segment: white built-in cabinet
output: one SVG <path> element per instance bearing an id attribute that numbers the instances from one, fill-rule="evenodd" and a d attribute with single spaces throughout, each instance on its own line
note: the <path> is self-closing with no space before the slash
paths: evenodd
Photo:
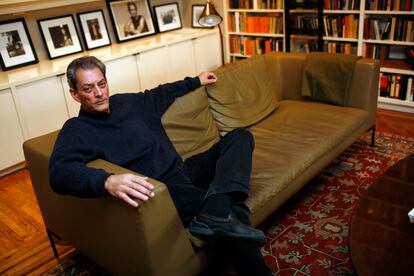
<path id="1" fill-rule="evenodd" d="M 0 125 L 1 129 L 0 140 L 0 172 L 6 169 L 24 161 L 22 146 L 23 141 L 35 137 L 60 129 L 66 120 L 77 115 L 81 106 L 71 98 L 65 74 L 66 65 L 74 58 L 66 56 L 66 60 L 48 61 L 42 61 L 38 64 L 5 72 L 0 72 Z M 219 34 L 217 30 L 205 30 L 184 29 L 168 33 L 168 40 L 163 39 L 163 34 L 130 42 L 108 46 L 104 56 L 99 52 L 91 51 L 83 54 L 96 55 L 107 65 L 107 77 L 111 95 L 116 93 L 139 92 L 156 86 L 163 83 L 179 80 L 187 76 L 194 76 L 203 71 L 211 70 L 221 65 L 221 54 L 219 40 Z M 60 66 L 63 62 L 64 66 Z"/>
<path id="2" fill-rule="evenodd" d="M 24 140 L 22 130 L 20 126 L 19 119 L 11 91 L 11 89 L 0 90 L 0 124 L 1 128 L 0 135 L 0 168 L 5 168 L 9 167 L 14 164 L 21 162 L 24 158 L 22 148 L 22 144 Z"/>
<path id="3" fill-rule="evenodd" d="M 68 118 L 68 112 L 62 86 L 61 78 L 58 76 L 53 76 L 16 86 L 16 104 L 22 120 L 22 125 L 24 137 L 28 139 L 59 129 Z"/>

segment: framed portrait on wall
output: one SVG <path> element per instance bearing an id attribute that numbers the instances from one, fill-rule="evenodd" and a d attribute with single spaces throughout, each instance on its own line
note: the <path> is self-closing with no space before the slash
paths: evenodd
<path id="1" fill-rule="evenodd" d="M 0 65 L 3 71 L 12 69 L 31 64 L 37 63 L 38 59 L 36 54 L 28 31 L 25 22 L 23 18 L 16 18 L 18 19 L 9 20 L 0 22 Z"/>
<path id="2" fill-rule="evenodd" d="M 154 7 L 154 14 L 156 19 L 159 32 L 164 32 L 178 29 L 182 28 L 182 24 L 179 10 L 178 5 L 178 3 L 171 3 L 167 4 L 155 6 Z"/>
<path id="3" fill-rule="evenodd" d="M 115 1 L 107 0 L 108 9 L 110 12 L 111 17 L 113 26 L 116 36 L 118 42 L 122 42 L 143 37 L 154 34 L 156 33 L 149 5 L 147 0 L 141 0 L 127 1 L 123 0 L 119 1 Z"/>
<path id="4" fill-rule="evenodd" d="M 198 21 L 205 7 L 205 5 L 199 4 L 195 4 L 197 5 L 192 5 L 192 27 L 195 28 L 213 28 L 211 27 L 207 27 L 200 25 Z"/>
<path id="5" fill-rule="evenodd" d="M 81 28 L 81 30 L 86 46 L 88 50 L 101 47 L 106 46 L 111 44 L 106 24 L 102 10 L 93 11 L 81 13 L 77 14 Z"/>
<path id="6" fill-rule="evenodd" d="M 49 58 L 51 59 L 68 55 L 75 53 L 82 52 L 83 50 L 79 37 L 78 33 L 76 29 L 72 15 L 57 17 L 54 18 L 38 20 L 38 24 L 41 31 L 44 42 L 48 51 Z"/>

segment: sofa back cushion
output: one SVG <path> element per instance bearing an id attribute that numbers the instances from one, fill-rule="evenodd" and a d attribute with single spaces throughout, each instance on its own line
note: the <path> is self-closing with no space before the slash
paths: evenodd
<path id="1" fill-rule="evenodd" d="M 278 107 L 278 102 L 276 90 L 275 79 L 269 71 L 269 66 L 268 62 L 262 54 L 248 59 L 224 66 L 214 71 L 218 78 L 217 83 L 206 87 L 209 99 L 210 108 L 220 131 L 224 133 L 240 127 L 246 127 L 254 124 L 266 117 Z"/>
<path id="2" fill-rule="evenodd" d="M 208 149 L 219 140 L 219 132 L 216 124 L 209 109 L 207 97 L 204 87 L 201 87 L 196 90 L 185 95 L 185 96 L 178 98 L 174 102 L 165 113 L 162 118 L 162 122 L 169 137 L 180 155 L 185 159 L 194 155 L 205 151 Z"/>

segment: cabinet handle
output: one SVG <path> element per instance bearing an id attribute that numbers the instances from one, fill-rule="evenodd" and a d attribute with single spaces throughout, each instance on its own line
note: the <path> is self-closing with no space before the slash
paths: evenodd
<path id="1" fill-rule="evenodd" d="M 56 77 L 60 77 L 65 75 L 65 73 L 60 73 L 56 75 Z"/>
<path id="2" fill-rule="evenodd" d="M 132 54 L 135 56 L 141 55 L 140 54 L 140 52 L 136 53 Z"/>

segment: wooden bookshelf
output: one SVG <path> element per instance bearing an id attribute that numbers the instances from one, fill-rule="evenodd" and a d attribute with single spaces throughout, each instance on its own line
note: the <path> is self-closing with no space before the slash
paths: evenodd
<path id="1" fill-rule="evenodd" d="M 414 1 L 368 0 L 321 0 L 288 0 L 282 1 L 277 8 L 261 8 L 268 0 L 250 0 L 251 8 L 231 8 L 231 2 L 243 0 L 225 0 L 225 23 L 228 27 L 227 17 L 235 13 L 252 15 L 256 14 L 277 13 L 284 18 L 283 32 L 278 33 L 248 32 L 228 29 L 226 35 L 227 49 L 230 49 L 230 40 L 239 39 L 242 45 L 244 40 L 249 41 L 253 39 L 264 39 L 268 38 L 277 40 L 282 43 L 283 47 L 278 47 L 278 51 L 309 51 L 313 49 L 324 49 L 322 51 L 357 55 L 368 58 L 379 59 L 381 63 L 380 74 L 400 76 L 404 80 L 414 76 L 414 65 L 408 61 L 403 52 L 408 47 L 414 47 Z M 414 113 L 414 107 L 413 100 L 379 96 L 379 107 L 399 111 Z M 319 18 L 317 31 L 312 32 L 292 30 L 288 20 L 292 20 L 292 16 L 311 16 Z M 228 51 L 226 59 L 232 61 L 249 57 L 255 53 L 234 52 Z M 384 35 L 384 28 L 389 20 L 390 27 L 394 24 L 394 36 L 390 33 Z M 331 25 L 335 20 L 336 19 L 336 32 L 327 32 L 325 25 L 329 22 Z M 375 25 L 378 29 L 376 37 L 370 35 L 374 32 L 370 28 Z M 397 32 L 401 33 L 400 37 L 395 36 Z M 322 4 L 322 8 L 316 4 Z M 350 33 L 350 24 L 352 29 Z M 339 31 L 340 27 L 344 28 Z"/>

